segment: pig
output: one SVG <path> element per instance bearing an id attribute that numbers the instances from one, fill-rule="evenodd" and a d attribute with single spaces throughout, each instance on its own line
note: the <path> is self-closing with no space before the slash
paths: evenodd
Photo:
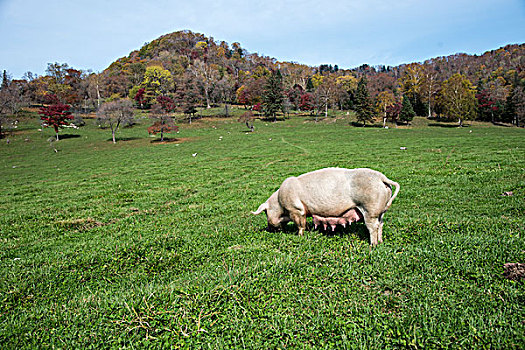
<path id="1" fill-rule="evenodd" d="M 357 221 L 360 213 L 369 232 L 371 246 L 382 242 L 383 217 L 400 190 L 400 185 L 396 182 L 389 179 L 380 172 L 366 168 L 349 169 L 341 168 L 325 168 L 285 179 L 278 190 L 276 191 L 251 214 L 257 215 L 265 211 L 269 228 L 280 228 L 282 224 L 292 221 L 298 226 L 299 235 L 303 235 L 306 225 L 306 218 L 310 216 L 314 217 L 314 222 L 325 224 L 338 224 L 344 220 L 349 223 Z M 392 187 L 396 188 L 392 195 Z"/>

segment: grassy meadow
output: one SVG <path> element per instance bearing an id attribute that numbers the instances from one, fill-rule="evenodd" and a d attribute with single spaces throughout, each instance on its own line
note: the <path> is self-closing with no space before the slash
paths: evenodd
<path id="1" fill-rule="evenodd" d="M 180 133 L 167 135 L 173 142 L 161 143 L 146 134 L 149 119 L 117 133 L 117 144 L 111 143 L 111 131 L 96 128 L 91 120 L 80 130 L 63 129 L 60 142 L 49 142 L 53 129 L 39 130 L 38 117 L 23 119 L 8 143 L 0 141 L 0 349 L 46 348 L 193 348 L 217 349 L 474 348 L 521 349 L 525 347 L 525 284 L 503 278 L 503 263 L 525 262 L 525 130 L 475 123 L 463 128 L 417 118 L 411 127 L 353 127 L 348 115 L 314 122 L 312 118 L 296 117 L 274 123 L 257 120 L 253 134 L 235 118 L 203 118 L 191 124 L 179 123 Z M 377 169 L 401 185 L 400 193 L 385 216 L 384 243 L 371 250 L 366 228 L 361 222 L 329 234 L 310 229 L 301 238 L 291 222 L 283 232 L 267 233 L 265 215 L 250 215 L 287 177 L 330 166 L 351 168 L 366 167 Z"/>

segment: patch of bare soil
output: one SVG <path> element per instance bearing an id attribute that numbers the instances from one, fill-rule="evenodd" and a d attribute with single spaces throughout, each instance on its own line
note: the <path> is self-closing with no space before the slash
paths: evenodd
<path id="1" fill-rule="evenodd" d="M 504 267 L 504 271 L 503 276 L 508 279 L 511 280 L 519 281 L 524 279 L 525 277 L 525 264 L 521 263 L 507 263 L 502 267 Z"/>

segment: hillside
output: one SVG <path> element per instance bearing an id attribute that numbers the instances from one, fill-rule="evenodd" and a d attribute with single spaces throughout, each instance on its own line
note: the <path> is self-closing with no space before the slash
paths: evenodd
<path id="1" fill-rule="evenodd" d="M 280 62 L 273 58 L 248 52 L 238 43 L 229 44 L 223 41 L 217 42 L 211 37 L 189 31 L 178 31 L 160 37 L 112 63 L 104 72 L 109 76 L 118 75 L 129 84 L 134 84 L 139 78 L 143 66 L 161 65 L 175 76 L 180 75 L 197 61 L 204 60 L 235 76 L 238 84 L 251 75 L 255 74 L 257 67 L 262 66 L 269 69 L 281 69 L 289 87 L 299 83 L 305 89 L 308 80 L 316 73 L 336 73 L 340 75 L 352 74 L 358 77 L 364 75 L 368 77 L 373 95 L 377 92 L 388 88 L 392 90 L 396 89 L 396 80 L 416 64 L 435 69 L 437 80 L 444 81 L 455 73 L 464 74 L 474 85 L 480 80 L 488 81 L 502 76 L 509 83 L 514 77 L 517 72 L 521 79 L 525 78 L 524 72 L 525 64 L 525 44 L 512 44 L 478 55 L 459 53 L 448 56 L 434 58 L 426 61 L 396 66 L 370 66 L 366 64 L 350 69 L 341 69 L 336 65 L 324 65 L 313 67 L 294 62 Z"/>
<path id="2" fill-rule="evenodd" d="M 393 67 L 364 65 L 351 69 L 341 69 L 336 65 L 324 65 L 313 67 L 293 62 L 281 62 L 266 56 L 248 52 L 238 43 L 229 44 L 223 41 L 216 41 L 211 37 L 189 31 L 180 31 L 162 36 L 112 63 L 103 73 L 106 83 L 106 95 L 116 94 L 133 98 L 140 87 L 145 87 L 144 75 L 148 67 L 158 66 L 167 71 L 173 80 L 173 84 L 163 90 L 174 93 L 191 82 L 197 84 L 203 95 L 202 100 L 207 105 L 230 101 L 251 106 L 261 103 L 266 80 L 271 71 L 279 70 L 282 76 L 283 90 L 292 109 L 301 109 L 302 95 L 306 92 L 312 93 L 312 104 L 305 107 L 319 111 L 325 108 L 354 109 L 356 102 L 357 80 L 365 76 L 368 83 L 367 87 L 374 104 L 380 103 L 378 95 L 395 96 L 388 99 L 400 101 L 401 95 L 408 95 L 417 115 L 447 114 L 446 109 L 439 104 L 439 95 L 443 83 L 456 74 L 460 74 L 461 78 L 470 82 L 472 94 L 485 94 L 485 100 L 475 102 L 485 110 L 478 111 L 476 119 L 519 123 L 515 105 L 523 104 L 522 91 L 516 98 L 514 86 L 525 84 L 525 44 L 513 44 L 478 55 L 459 54 L 434 58 L 421 63 L 413 63 Z"/>
<path id="3" fill-rule="evenodd" d="M 51 94 L 77 111 L 97 110 L 104 102 L 125 98 L 134 99 L 136 108 L 147 109 L 157 103 L 160 95 L 172 101 L 173 111 L 195 114 L 200 108 L 224 105 L 224 114 L 228 115 L 228 105 L 237 104 L 273 117 L 278 113 L 287 113 L 294 110 L 327 117 L 329 110 L 356 111 L 360 123 L 370 123 L 378 120 L 399 122 L 404 95 L 408 100 L 413 110 L 403 122 L 410 122 L 412 114 L 453 120 L 472 119 L 484 121 L 512 123 L 518 125 L 525 125 L 525 44 L 513 44 L 478 55 L 458 54 L 393 67 L 364 65 L 350 69 L 341 69 L 335 64 L 325 64 L 315 67 L 295 62 L 284 62 L 256 53 L 250 53 L 237 42 L 230 44 L 192 31 L 178 31 L 160 37 L 114 62 L 100 74 L 81 71 L 60 63 L 49 64 L 46 76 L 13 81 L 12 88 L 4 90 L 8 113 L 14 114 L 23 103 L 47 103 Z M 267 100 L 270 81 L 274 82 L 274 105 L 270 107 Z"/>

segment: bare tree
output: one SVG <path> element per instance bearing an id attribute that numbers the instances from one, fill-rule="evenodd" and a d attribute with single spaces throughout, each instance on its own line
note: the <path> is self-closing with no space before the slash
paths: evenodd
<path id="1" fill-rule="evenodd" d="M 100 126 L 108 125 L 111 129 L 112 133 L 112 137 L 113 143 L 117 143 L 116 142 L 115 134 L 121 124 L 126 123 L 131 123 L 133 119 L 133 109 L 132 102 L 126 98 L 122 100 L 118 100 L 106 103 L 102 105 L 97 113 L 97 124 Z"/>
<path id="2" fill-rule="evenodd" d="M 204 93 L 207 109 L 211 108 L 210 99 L 210 94 L 212 89 L 214 85 L 217 81 L 217 73 L 215 69 L 211 65 L 206 62 L 202 60 L 196 60 L 192 66 L 191 71 L 197 80 L 202 86 Z"/>

